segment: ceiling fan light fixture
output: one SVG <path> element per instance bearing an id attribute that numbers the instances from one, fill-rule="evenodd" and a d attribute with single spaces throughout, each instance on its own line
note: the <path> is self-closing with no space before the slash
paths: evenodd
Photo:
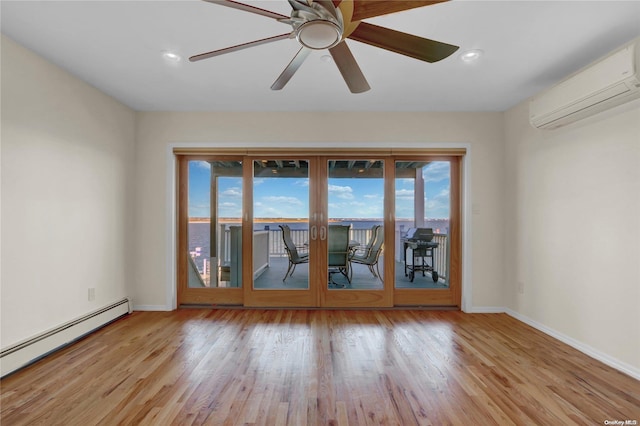
<path id="1" fill-rule="evenodd" d="M 325 20 L 314 20 L 312 21 L 306 22 L 298 27 L 296 31 L 296 38 L 302 45 L 310 49 L 317 50 L 327 49 L 333 47 L 341 41 L 342 33 L 341 28 L 333 22 Z"/>

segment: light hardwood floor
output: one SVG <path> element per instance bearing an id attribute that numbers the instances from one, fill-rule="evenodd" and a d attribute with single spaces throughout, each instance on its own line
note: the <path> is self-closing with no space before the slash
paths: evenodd
<path id="1" fill-rule="evenodd" d="M 640 420 L 640 382 L 602 364 L 504 314 L 468 314 L 452 311 L 392 310 L 187 310 L 172 312 L 137 312 L 1 381 L 1 425 L 134 425 L 202 424 L 221 425 L 430 425 L 525 425 L 602 425 L 607 420 Z"/>

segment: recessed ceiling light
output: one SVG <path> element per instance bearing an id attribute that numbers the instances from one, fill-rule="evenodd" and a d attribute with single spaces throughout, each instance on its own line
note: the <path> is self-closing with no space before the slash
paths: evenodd
<path id="1" fill-rule="evenodd" d="M 465 62 L 470 63 L 476 61 L 483 55 L 483 51 L 479 49 L 471 49 L 473 50 L 468 50 L 464 52 L 460 55 L 460 59 Z"/>
<path id="2" fill-rule="evenodd" d="M 181 59 L 179 55 L 175 53 L 168 51 L 163 51 L 162 54 L 165 59 L 172 62 L 177 62 Z"/>
<path id="3" fill-rule="evenodd" d="M 332 61 L 332 57 L 329 55 L 322 55 L 320 58 L 320 60 L 326 63 L 330 62 Z"/>

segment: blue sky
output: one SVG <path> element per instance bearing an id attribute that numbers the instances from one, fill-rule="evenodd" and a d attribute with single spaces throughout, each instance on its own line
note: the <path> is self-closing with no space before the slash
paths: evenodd
<path id="1" fill-rule="evenodd" d="M 285 218 L 299 218 L 308 216 L 309 206 L 309 180 L 300 178 L 259 178 L 254 180 L 254 217 Z M 375 219 L 383 217 L 383 179 L 330 178 L 328 187 L 329 203 L 329 218 L 355 218 Z M 429 218 L 449 218 L 450 171 L 448 162 L 432 162 L 422 170 L 425 183 L 425 216 Z M 189 165 L 189 217 L 208 217 L 210 209 L 210 165 L 202 161 L 192 161 Z M 242 201 L 242 179 L 238 177 L 220 177 L 219 181 L 219 193 L 218 200 L 220 217 L 240 217 Z M 414 207 L 414 179 L 396 179 L 396 218 L 412 218 Z"/>

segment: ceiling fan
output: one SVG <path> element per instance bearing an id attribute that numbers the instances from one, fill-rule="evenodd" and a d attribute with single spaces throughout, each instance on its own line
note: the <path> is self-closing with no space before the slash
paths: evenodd
<path id="1" fill-rule="evenodd" d="M 202 0 L 209 2 L 261 15 L 291 26 L 293 30 L 286 33 L 238 45 L 196 55 L 188 59 L 193 62 L 252 47 L 285 39 L 295 38 L 301 45 L 300 49 L 271 87 L 272 90 L 279 90 L 284 87 L 312 51 L 328 49 L 351 93 L 366 92 L 370 87 L 346 43 L 347 38 L 428 62 L 436 62 L 446 58 L 457 50 L 458 46 L 428 39 L 363 22 L 364 19 L 443 2 L 449 0 L 288 0 L 292 8 L 291 17 L 232 0 Z"/>

